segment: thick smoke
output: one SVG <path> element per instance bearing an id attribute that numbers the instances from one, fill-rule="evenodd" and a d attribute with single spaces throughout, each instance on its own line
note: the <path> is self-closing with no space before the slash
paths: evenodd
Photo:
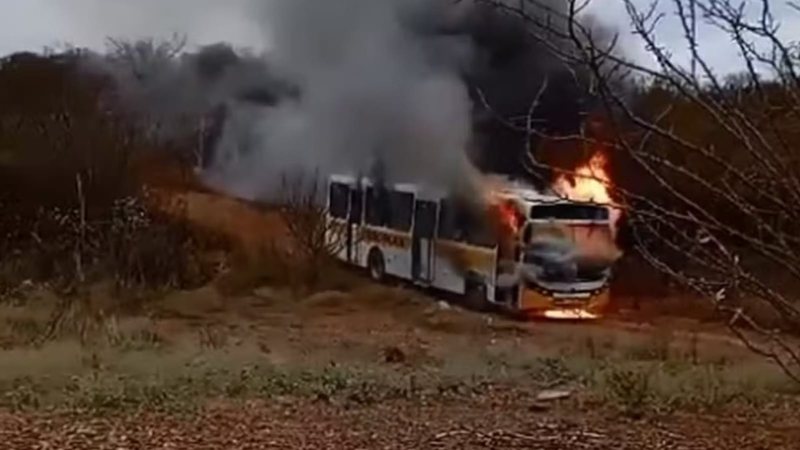
<path id="1" fill-rule="evenodd" d="M 151 127 L 161 137 L 169 139 L 183 136 L 194 131 L 203 118 L 213 111 L 218 110 L 231 100 L 238 100 L 268 104 L 276 104 L 279 97 L 289 97 L 295 92 L 290 84 L 278 79 L 263 59 L 239 54 L 226 44 L 209 45 L 193 53 L 181 53 L 182 44 L 179 40 L 160 42 L 143 40 L 135 42 L 119 41 L 111 46 L 109 54 L 103 56 L 95 55 L 88 59 L 88 70 L 110 73 L 116 82 L 117 92 L 127 109 L 139 117 L 141 123 Z"/>
<path id="2" fill-rule="evenodd" d="M 533 38 L 520 19 L 493 10 L 477 1 L 425 0 L 251 0 L 251 15 L 263 31 L 264 47 L 271 49 L 266 55 L 241 55 L 225 45 L 208 46 L 195 53 L 173 58 L 169 49 L 141 43 L 117 47 L 110 64 L 103 62 L 115 75 L 127 104 L 140 114 L 159 124 L 158 133 L 168 137 L 181 135 L 207 117 L 218 126 L 212 154 L 205 163 L 207 181 L 242 197 L 268 199 L 277 193 L 281 176 L 299 172 L 370 174 L 379 161 L 390 179 L 427 182 L 462 190 L 475 180 L 475 164 L 481 170 L 522 176 L 526 169 L 521 160 L 532 144 L 519 131 L 512 130 L 501 120 L 526 115 L 545 78 L 550 87 L 535 112 L 537 125 L 555 133 L 575 131 L 586 108 L 574 67 L 567 67 Z M 549 8 L 564 8 L 564 1 L 550 0 Z M 531 14 L 548 15 L 540 7 Z"/>
<path id="3" fill-rule="evenodd" d="M 410 24 L 435 13 L 431 0 L 345 0 L 334 2 L 306 0 L 274 0 L 258 6 L 268 41 L 274 46 L 269 58 L 282 74 L 298 85 L 300 95 L 269 107 L 233 104 L 226 129 L 217 151 L 218 158 L 208 177 L 214 182 L 246 197 L 263 197 L 274 191 L 275 183 L 283 174 L 300 170 L 317 170 L 323 174 L 331 173 L 368 174 L 379 161 L 387 168 L 387 177 L 399 181 L 434 182 L 448 186 L 473 178 L 465 151 L 471 140 L 471 103 L 466 86 L 458 74 L 469 55 L 468 40 L 413 33 Z"/>
<path id="4" fill-rule="evenodd" d="M 531 115 L 533 127 L 548 135 L 570 135 L 578 132 L 587 115 L 595 106 L 588 92 L 586 68 L 564 60 L 563 55 L 575 49 L 571 40 L 564 37 L 568 35 L 566 20 L 569 2 L 562 0 L 507 0 L 508 7 L 524 8 L 524 13 L 530 20 L 524 21 L 516 14 L 505 14 L 478 1 L 463 19 L 454 25 L 454 31 L 470 36 L 476 47 L 476 57 L 464 77 L 469 83 L 475 106 L 473 124 L 477 147 L 481 149 L 475 160 L 482 170 L 525 178 L 535 182 L 549 183 L 549 174 L 530 174 L 531 167 L 523 163 L 528 152 L 537 148 L 536 140 L 531 141 L 525 129 L 527 116 Z M 580 19 L 584 27 L 591 30 L 596 44 L 606 45 L 613 39 L 613 32 L 593 17 L 583 14 Z M 543 83 L 547 83 L 547 89 L 542 91 Z"/>

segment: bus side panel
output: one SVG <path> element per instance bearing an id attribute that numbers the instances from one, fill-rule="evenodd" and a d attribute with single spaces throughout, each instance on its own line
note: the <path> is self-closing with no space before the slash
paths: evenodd
<path id="1" fill-rule="evenodd" d="M 382 227 L 362 226 L 359 233 L 359 246 L 362 267 L 367 267 L 370 252 L 374 249 L 379 250 L 383 256 L 384 260 L 385 270 L 388 275 L 406 280 L 411 279 L 412 266 L 411 243 L 411 238 L 410 234 L 387 229 Z"/>
<path id="2" fill-rule="evenodd" d="M 362 230 L 363 226 L 359 226 L 357 229 L 357 237 L 355 245 L 357 248 L 357 259 L 355 262 L 356 265 L 361 268 L 368 268 L 368 256 L 370 249 L 376 244 L 367 242 L 361 238 L 363 234 Z"/>
<path id="3" fill-rule="evenodd" d="M 448 292 L 463 295 L 465 292 L 465 280 L 462 271 L 457 269 L 451 258 L 445 257 L 441 252 L 436 251 L 434 256 L 433 287 Z"/>
<path id="4" fill-rule="evenodd" d="M 435 268 L 433 285 L 438 288 L 452 293 L 465 294 L 465 278 L 470 272 L 483 277 L 486 281 L 487 297 L 491 300 L 494 296 L 494 284 L 493 279 L 496 251 L 472 245 L 440 240 L 435 244 Z"/>
<path id="5" fill-rule="evenodd" d="M 383 246 L 381 250 L 384 256 L 386 273 L 392 276 L 406 280 L 411 279 L 412 263 L 411 253 L 409 249 L 390 246 Z"/>
<path id="6" fill-rule="evenodd" d="M 493 303 L 497 303 L 498 301 L 496 298 L 496 287 L 494 281 L 490 278 L 488 283 L 487 284 L 487 290 L 486 292 L 487 296 L 487 300 Z"/>

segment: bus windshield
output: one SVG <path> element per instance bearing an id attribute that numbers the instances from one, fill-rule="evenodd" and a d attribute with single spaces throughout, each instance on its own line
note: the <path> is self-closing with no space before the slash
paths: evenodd
<path id="1" fill-rule="evenodd" d="M 610 262 L 590 258 L 582 257 L 571 249 L 561 248 L 553 243 L 537 243 L 525 249 L 523 260 L 524 264 L 534 272 L 530 272 L 536 279 L 549 282 L 572 282 L 599 281 L 605 279 L 609 276 Z"/>
<path id="2" fill-rule="evenodd" d="M 550 219 L 561 220 L 577 220 L 600 221 L 605 221 L 609 220 L 609 211 L 607 207 L 592 205 L 570 204 L 551 204 L 549 205 L 538 205 L 531 208 L 530 218 L 534 220 Z"/>

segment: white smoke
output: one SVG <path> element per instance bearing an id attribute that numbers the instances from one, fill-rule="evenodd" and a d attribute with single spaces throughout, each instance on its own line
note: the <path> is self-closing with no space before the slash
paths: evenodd
<path id="1" fill-rule="evenodd" d="M 459 76 L 459 69 L 469 55 L 469 42 L 451 38 L 425 36 L 412 30 L 412 26 L 424 20 L 445 20 L 443 14 L 449 10 L 436 0 L 268 0 L 258 4 L 256 11 L 272 49 L 268 57 L 272 66 L 299 87 L 300 95 L 268 107 L 232 103 L 226 128 L 218 149 L 216 163 L 208 173 L 208 179 L 214 184 L 247 198 L 263 198 L 271 196 L 282 175 L 297 171 L 316 171 L 322 175 L 333 173 L 368 174 L 378 159 L 387 167 L 386 177 L 398 181 L 432 182 L 450 187 L 473 177 L 466 153 L 471 137 L 471 104 L 466 85 Z"/>

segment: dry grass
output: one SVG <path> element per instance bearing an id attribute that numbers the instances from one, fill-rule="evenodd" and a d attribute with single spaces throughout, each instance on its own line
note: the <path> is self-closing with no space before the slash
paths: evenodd
<path id="1" fill-rule="evenodd" d="M 722 413 L 743 407 L 757 411 L 794 398 L 795 392 L 780 371 L 729 342 L 708 340 L 698 333 L 682 332 L 674 327 L 634 330 L 605 325 L 523 324 L 437 305 L 411 290 L 366 284 L 346 290 L 330 290 L 297 297 L 288 289 L 273 289 L 270 297 L 229 297 L 212 288 L 170 294 L 152 305 L 147 316 L 97 314 L 97 310 L 77 309 L 60 331 L 44 341 L 38 339 L 48 328 L 53 302 L 41 298 L 0 308 L 5 350 L 0 351 L 0 385 L 6 393 L 0 405 L 12 409 L 64 408 L 106 412 L 139 409 L 190 411 L 215 398 L 254 399 L 284 396 L 368 405 L 400 399 L 419 403 L 488 395 L 500 388 L 513 390 L 521 401 L 529 401 L 540 389 L 563 388 L 574 392 L 562 408 L 601 408 L 634 418 L 678 412 Z M 102 310 L 103 301 L 88 303 Z"/>

